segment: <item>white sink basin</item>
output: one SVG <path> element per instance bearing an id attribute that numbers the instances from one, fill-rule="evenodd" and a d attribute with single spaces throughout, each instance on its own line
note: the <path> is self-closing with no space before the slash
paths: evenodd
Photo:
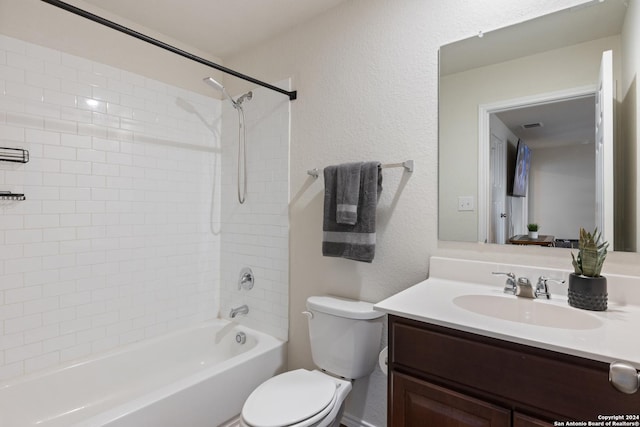
<path id="1" fill-rule="evenodd" d="M 512 296 L 482 295 L 463 295 L 454 298 L 453 302 L 456 306 L 475 313 L 499 319 L 539 326 L 564 329 L 583 330 L 596 329 L 602 325 L 602 320 L 586 312 L 574 308 L 554 305 L 544 301 L 539 301 Z"/>

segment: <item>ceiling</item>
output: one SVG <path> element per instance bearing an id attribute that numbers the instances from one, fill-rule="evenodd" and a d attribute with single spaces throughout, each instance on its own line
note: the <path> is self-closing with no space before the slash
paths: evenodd
<path id="1" fill-rule="evenodd" d="M 557 102 L 534 105 L 495 113 L 501 121 L 518 137 L 524 141 L 532 148 L 548 148 L 578 144 L 592 144 L 595 140 L 595 95 L 591 95 Z M 524 129 L 522 125 L 541 122 L 542 126 L 528 129 Z"/>
<path id="2" fill-rule="evenodd" d="M 478 36 L 462 40 L 443 46 L 440 51 L 440 75 L 444 76 L 479 67 L 485 66 L 597 39 L 620 34 L 627 8 L 627 0 L 593 0 L 581 5 L 493 31 L 482 33 Z"/>
<path id="3" fill-rule="evenodd" d="M 133 22 L 163 34 L 219 58 L 225 58 L 247 49 L 309 20 L 347 0 L 163 0 L 83 0 L 88 3 Z"/>

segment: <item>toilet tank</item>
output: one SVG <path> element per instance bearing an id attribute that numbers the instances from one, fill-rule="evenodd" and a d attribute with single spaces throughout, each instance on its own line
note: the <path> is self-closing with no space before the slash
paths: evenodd
<path id="1" fill-rule="evenodd" d="M 371 303 L 330 296 L 311 296 L 307 300 L 308 317 L 311 349 L 314 363 L 321 369 L 338 376 L 350 379 L 356 379 L 369 375 L 377 364 L 383 328 L 384 313 L 375 311 Z"/>

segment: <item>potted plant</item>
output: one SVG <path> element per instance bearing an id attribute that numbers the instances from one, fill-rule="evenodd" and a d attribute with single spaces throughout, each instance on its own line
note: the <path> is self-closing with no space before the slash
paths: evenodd
<path id="1" fill-rule="evenodd" d="M 571 306 L 578 308 L 597 311 L 603 311 L 607 309 L 607 282 L 606 277 L 600 275 L 603 264 L 607 254 L 608 242 L 605 241 L 601 242 L 601 234 L 595 229 L 592 234 L 580 227 L 579 244 L 579 251 L 576 258 L 572 252 L 572 262 L 574 269 L 574 273 L 570 273 L 568 285 L 568 301 Z"/>
<path id="2" fill-rule="evenodd" d="M 539 225 L 535 223 L 531 223 L 527 225 L 528 233 L 528 237 L 532 239 L 538 239 L 539 235 L 538 236 Z"/>

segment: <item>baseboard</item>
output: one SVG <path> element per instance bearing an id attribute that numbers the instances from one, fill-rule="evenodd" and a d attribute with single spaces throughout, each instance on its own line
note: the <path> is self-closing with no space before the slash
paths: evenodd
<path id="1" fill-rule="evenodd" d="M 346 413 L 345 412 L 341 420 L 341 424 L 347 427 L 377 427 L 377 426 L 357 418 L 350 414 Z"/>
<path id="2" fill-rule="evenodd" d="M 240 417 L 238 416 L 220 425 L 219 427 L 239 427 L 240 425 Z"/>

